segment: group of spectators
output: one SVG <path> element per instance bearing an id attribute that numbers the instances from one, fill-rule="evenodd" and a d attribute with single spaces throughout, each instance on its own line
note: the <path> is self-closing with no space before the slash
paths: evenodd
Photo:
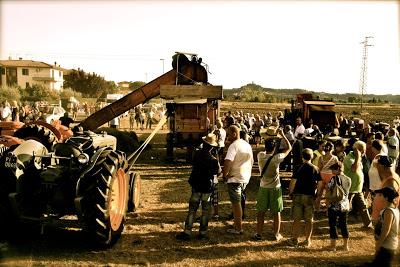
<path id="1" fill-rule="evenodd" d="M 232 205 L 233 225 L 227 232 L 234 235 L 239 235 L 243 233 L 242 221 L 244 217 L 245 191 L 250 179 L 253 163 L 253 148 L 248 141 L 252 138 L 255 148 L 264 141 L 264 150 L 257 154 L 257 163 L 261 175 L 256 205 L 257 215 L 254 240 L 263 240 L 264 215 L 268 210 L 273 216 L 273 230 L 276 242 L 283 239 L 280 230 L 283 205 L 283 193 L 280 173 L 281 169 L 294 171 L 288 188 L 289 196 L 292 200 L 292 216 L 293 222 L 292 235 L 287 241 L 290 245 L 310 247 L 312 243 L 314 213 L 318 211 L 327 212 L 330 240 L 329 249 L 334 251 L 338 248 L 336 242 L 338 238 L 337 227 L 339 228 L 343 239 L 342 249 L 348 251 L 350 234 L 347 225 L 347 219 L 350 214 L 356 221 L 360 215 L 365 231 L 375 230 L 376 252 L 373 266 L 390 266 L 398 246 L 399 220 L 399 195 L 400 181 L 398 173 L 399 151 L 399 135 L 395 119 L 392 125 L 382 132 L 368 126 L 354 136 L 347 127 L 344 136 L 340 136 L 340 129 L 334 129 L 330 132 L 324 132 L 311 122 L 304 126 L 301 118 L 296 118 L 296 125 L 286 125 L 281 111 L 275 118 L 268 114 L 264 116 L 238 113 L 233 116 L 229 111 L 218 121 L 207 136 L 203 137 L 203 143 L 195 152 L 192 171 L 189 181 L 193 191 L 189 201 L 189 209 L 184 231 L 177 235 L 177 239 L 188 240 L 192 239 L 192 229 L 197 209 L 202 205 L 199 238 L 207 238 L 207 231 L 209 216 L 214 209 L 213 216 L 218 219 L 218 176 L 226 183 L 230 201 Z M 326 192 L 341 188 L 342 194 L 340 199 L 332 201 L 325 199 Z M 305 220 L 305 240 L 300 242 L 301 222 Z"/>
<path id="2" fill-rule="evenodd" d="M 40 119 L 44 119 L 44 115 L 46 114 L 46 107 L 40 109 L 40 102 L 35 102 L 31 103 L 27 102 L 23 103 L 19 103 L 15 100 L 10 102 L 6 100 L 1 103 L 0 110 L 0 121 L 8 121 L 23 122 L 32 121 Z"/>
<path id="3" fill-rule="evenodd" d="M 153 105 L 149 108 L 145 108 L 141 105 L 139 105 L 129 111 L 129 126 L 130 130 L 134 130 L 136 124 L 136 129 L 142 129 L 140 130 L 148 129 L 152 130 L 152 125 L 163 118 L 165 116 L 165 112 L 164 107 L 157 108 L 157 107 Z M 165 128 L 163 124 L 162 129 Z"/>

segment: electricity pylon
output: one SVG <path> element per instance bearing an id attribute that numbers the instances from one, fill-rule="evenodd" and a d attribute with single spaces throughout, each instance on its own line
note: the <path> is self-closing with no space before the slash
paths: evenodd
<path id="1" fill-rule="evenodd" d="M 361 69 L 360 82 L 360 86 L 361 104 L 361 110 L 363 107 L 363 99 L 365 92 L 366 94 L 367 75 L 368 52 L 368 47 L 372 46 L 374 45 L 368 44 L 368 40 L 374 37 L 372 36 L 367 36 L 361 44 L 363 44 L 362 59 Z"/>

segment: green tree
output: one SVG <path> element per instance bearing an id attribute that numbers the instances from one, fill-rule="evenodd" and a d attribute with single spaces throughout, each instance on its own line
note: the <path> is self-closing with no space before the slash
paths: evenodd
<path id="1" fill-rule="evenodd" d="M 59 95 L 56 91 L 52 90 L 51 90 L 45 86 L 40 84 L 35 84 L 31 87 L 25 89 L 28 94 L 29 100 L 32 101 L 54 101 L 59 100 L 60 96 Z"/>
<path id="2" fill-rule="evenodd" d="M 87 73 L 80 69 L 76 70 L 72 70 L 69 74 L 64 77 L 64 88 L 70 88 L 76 91 L 81 93 L 85 97 L 98 97 L 104 93 L 115 93 L 117 88 L 113 81 L 107 81 L 102 77 L 93 72 L 94 73 Z"/>
<path id="3" fill-rule="evenodd" d="M 70 88 L 66 88 L 62 90 L 59 95 L 60 95 L 60 98 L 67 98 L 74 97 L 78 99 L 81 99 L 82 97 L 82 93 L 77 92 L 73 90 Z"/>
<path id="4" fill-rule="evenodd" d="M 141 87 L 147 83 L 140 81 L 133 81 L 135 82 L 130 82 L 129 87 L 132 91 L 133 91 Z"/>
<path id="5" fill-rule="evenodd" d="M 2 86 L 0 89 L 0 102 L 2 102 L 6 100 L 10 101 L 15 100 L 19 102 L 21 98 L 21 95 L 19 89 L 16 87 Z"/>

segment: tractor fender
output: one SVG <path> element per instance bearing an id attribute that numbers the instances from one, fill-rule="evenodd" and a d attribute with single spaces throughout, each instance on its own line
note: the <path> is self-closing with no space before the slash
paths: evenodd
<path id="1" fill-rule="evenodd" d="M 78 197 L 80 190 L 80 186 L 82 182 L 85 178 L 87 173 L 91 171 L 95 165 L 102 152 L 110 148 L 106 147 L 103 147 L 96 151 L 92 157 L 90 159 L 89 164 L 83 171 L 80 175 L 80 176 L 77 182 L 76 189 L 76 194 Z"/>

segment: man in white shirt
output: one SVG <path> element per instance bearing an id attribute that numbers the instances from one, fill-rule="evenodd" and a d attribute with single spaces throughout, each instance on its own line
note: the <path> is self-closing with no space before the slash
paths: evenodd
<path id="1" fill-rule="evenodd" d="M 242 218 L 241 195 L 249 182 L 251 175 L 252 167 L 254 162 L 252 149 L 249 143 L 240 138 L 240 130 L 237 126 L 233 125 L 227 129 L 227 140 L 231 142 L 224 161 L 223 176 L 224 181 L 227 183 L 230 200 L 232 205 L 234 220 L 234 228 L 227 231 L 228 233 L 235 234 L 243 234 L 242 225 Z"/>
<path id="2" fill-rule="evenodd" d="M 297 139 L 299 134 L 303 134 L 304 136 L 305 132 L 305 128 L 300 117 L 299 116 L 296 120 L 296 126 L 294 134 L 295 138 Z"/>

